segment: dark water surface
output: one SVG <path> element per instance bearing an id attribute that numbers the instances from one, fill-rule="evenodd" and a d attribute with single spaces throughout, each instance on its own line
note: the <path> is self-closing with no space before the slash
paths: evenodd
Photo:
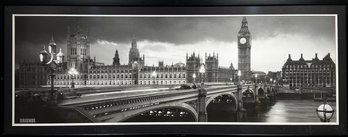
<path id="1" fill-rule="evenodd" d="M 322 102 L 316 102 L 312 100 L 278 100 L 276 103 L 267 110 L 262 111 L 257 113 L 250 113 L 249 112 L 247 121 L 252 122 L 281 122 L 279 123 L 287 122 L 304 122 L 302 123 L 309 122 L 321 122 L 316 113 L 316 110 L 318 106 L 324 103 Z M 334 108 L 335 112 L 335 113 L 330 122 L 336 122 L 336 114 L 337 110 L 336 106 L 336 102 L 328 102 L 329 105 Z"/>

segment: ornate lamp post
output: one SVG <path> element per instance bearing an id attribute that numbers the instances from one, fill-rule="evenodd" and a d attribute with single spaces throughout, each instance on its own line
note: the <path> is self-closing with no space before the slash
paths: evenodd
<path id="1" fill-rule="evenodd" d="M 242 75 L 240 70 L 238 70 L 238 83 L 237 87 L 238 95 L 238 101 L 239 105 L 238 108 L 241 109 L 242 107 L 241 101 L 242 95 L 241 80 L 240 81 L 241 75 Z"/>
<path id="2" fill-rule="evenodd" d="M 199 70 L 201 77 L 201 84 L 203 87 L 204 83 L 204 76 L 203 76 L 205 72 L 205 68 L 203 64 L 202 64 Z"/>
<path id="3" fill-rule="evenodd" d="M 206 104 L 205 105 L 206 99 L 207 91 L 204 87 L 204 78 L 203 76 L 205 72 L 205 68 L 203 64 L 202 64 L 199 70 L 199 71 L 201 78 L 201 86 L 198 93 L 198 99 L 199 101 L 198 106 L 199 110 L 198 114 L 199 112 L 198 121 L 201 122 L 207 122 L 207 117 Z"/>
<path id="4" fill-rule="evenodd" d="M 240 79 L 242 74 L 241 73 L 241 72 L 242 71 L 238 70 L 238 83 L 237 87 L 238 101 L 238 106 L 237 111 L 238 109 L 238 113 L 237 117 L 238 115 L 238 120 L 241 120 L 243 116 L 242 116 L 244 111 L 245 111 L 243 107 L 242 100 L 242 90 L 241 79 Z"/>
<path id="5" fill-rule="evenodd" d="M 238 72 L 238 85 L 240 85 L 240 81 L 242 81 L 240 79 L 241 75 L 241 71 L 239 69 Z"/>
<path id="6" fill-rule="evenodd" d="M 257 79 L 258 75 L 256 73 L 255 75 L 255 80 L 256 82 L 255 83 L 257 84 Z"/>
<path id="7" fill-rule="evenodd" d="M 155 86 L 156 80 L 155 82 L 156 78 L 156 74 L 157 75 L 156 71 L 152 71 L 154 72 L 150 75 L 154 78 L 153 83 Z"/>
<path id="8" fill-rule="evenodd" d="M 68 72 L 68 75 L 69 73 L 72 77 L 71 88 L 75 88 L 74 77 L 75 76 L 79 74 L 77 70 L 75 68 L 71 68 Z"/>
<path id="9" fill-rule="evenodd" d="M 192 75 L 193 79 L 193 83 L 195 86 L 196 80 L 196 74 L 195 73 Z"/>
<path id="10" fill-rule="evenodd" d="M 48 48 L 49 50 L 49 52 L 45 51 L 45 45 L 42 51 L 41 51 L 39 56 L 40 60 L 40 63 L 45 66 L 46 66 L 50 69 L 51 91 L 50 97 L 49 97 L 54 104 L 56 101 L 54 95 L 55 91 L 54 90 L 54 81 L 55 71 L 57 71 L 61 66 L 63 62 L 64 55 L 61 51 L 61 48 L 60 51 L 58 54 L 54 53 L 55 48 L 56 44 L 54 42 L 53 44 L 49 44 Z M 55 47 L 51 47 L 53 46 Z"/>

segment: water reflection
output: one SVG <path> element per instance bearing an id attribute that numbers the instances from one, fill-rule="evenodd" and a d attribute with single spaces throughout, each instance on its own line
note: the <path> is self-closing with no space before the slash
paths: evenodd
<path id="1" fill-rule="evenodd" d="M 287 119 L 283 116 L 287 115 L 287 109 L 285 104 L 283 103 L 276 103 L 270 110 L 269 112 L 265 114 L 267 118 L 266 117 L 266 122 L 287 122 Z"/>
<path id="2" fill-rule="evenodd" d="M 275 122 L 279 123 L 288 122 L 320 122 L 320 119 L 317 117 L 316 110 L 319 105 L 323 103 L 324 102 L 315 102 L 312 100 L 278 100 L 269 110 L 261 111 L 259 111 L 255 113 L 248 114 L 248 122 Z M 329 102 L 328 104 L 334 108 L 337 112 L 336 103 L 334 102 Z M 336 112 L 335 113 L 333 117 L 330 122 L 336 122 Z"/>

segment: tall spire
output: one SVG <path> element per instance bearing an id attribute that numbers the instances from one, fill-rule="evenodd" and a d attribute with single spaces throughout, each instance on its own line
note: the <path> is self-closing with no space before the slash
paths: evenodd
<path id="1" fill-rule="evenodd" d="M 242 24 L 241 28 L 239 32 L 241 34 L 246 34 L 250 33 L 248 29 L 248 23 L 246 17 L 244 16 L 241 23 Z"/>
<path id="2" fill-rule="evenodd" d="M 56 53 L 56 43 L 55 43 L 53 35 L 52 34 L 51 39 L 49 43 L 49 46 L 51 46 L 51 49 L 53 53 Z"/>
<path id="3" fill-rule="evenodd" d="M 52 33 L 51 40 L 49 41 L 54 42 L 54 38 Z"/>
<path id="4" fill-rule="evenodd" d="M 115 55 L 113 59 L 113 66 L 120 66 L 120 62 L 118 61 L 120 61 L 119 56 L 117 48 L 115 54 Z"/>
<path id="5" fill-rule="evenodd" d="M 137 48 L 137 42 L 135 38 L 133 38 L 132 41 L 131 45 L 133 45 L 130 47 L 134 48 Z"/>
<path id="6" fill-rule="evenodd" d="M 247 21 L 246 16 L 243 16 L 242 23 L 243 25 L 243 23 L 247 23 Z"/>

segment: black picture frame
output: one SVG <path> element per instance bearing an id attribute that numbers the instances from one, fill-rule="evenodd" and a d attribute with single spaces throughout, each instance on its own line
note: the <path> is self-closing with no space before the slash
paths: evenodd
<path id="1" fill-rule="evenodd" d="M 32 13 L 91 14 L 171 14 L 227 14 L 231 13 L 240 14 L 272 14 L 283 13 L 300 14 L 304 13 L 321 14 L 338 14 L 338 29 L 339 83 L 339 104 L 347 104 L 347 61 L 346 63 L 347 53 L 347 33 L 346 21 L 347 11 L 347 2 L 336 0 L 331 1 L 321 0 L 302 1 L 298 0 L 291 1 L 281 0 L 244 1 L 240 0 L 235 1 L 221 0 L 214 1 L 204 0 L 177 1 L 173 0 L 160 1 L 152 0 L 148 1 L 136 0 L 119 0 L 115 1 L 109 0 L 100 0 L 96 1 L 90 0 L 85 1 L 79 0 L 64 0 L 60 1 L 44 0 L 32 0 L 28 1 L 20 0 L 6 0 L 2 2 L 2 9 L 1 13 L 3 21 L 1 24 L 3 31 L 0 41 L 5 45 L 1 47 L 2 55 L 0 64 L 4 65 L 1 79 L 3 86 L 3 107 L 4 113 L 3 122 L 4 129 L 2 134 L 7 135 L 90 135 L 94 134 L 105 135 L 143 135 L 147 134 L 192 135 L 343 135 L 347 134 L 347 105 L 339 105 L 340 112 L 339 125 L 262 125 L 264 126 L 256 125 L 124 125 L 110 126 L 106 125 L 100 126 L 49 126 L 27 127 L 15 127 L 11 126 L 12 114 L 11 106 L 12 80 L 12 26 L 11 14 Z"/>

